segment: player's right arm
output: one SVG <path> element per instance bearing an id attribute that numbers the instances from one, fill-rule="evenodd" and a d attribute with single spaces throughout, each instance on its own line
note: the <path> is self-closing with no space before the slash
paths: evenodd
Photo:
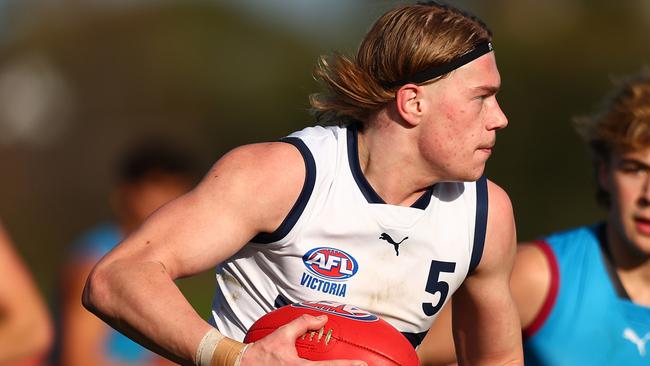
<path id="1" fill-rule="evenodd" d="M 148 218 L 142 226 L 102 259 L 90 274 L 84 291 L 83 300 L 86 307 L 111 325 L 147 347 L 181 364 L 195 364 L 196 351 L 203 337 L 213 328 L 198 315 L 172 281 L 212 268 L 234 254 L 259 232 L 274 232 L 287 215 L 300 194 L 305 178 L 304 162 L 299 152 L 292 145 L 277 142 L 249 145 L 234 149 L 217 162 L 195 189 L 162 207 Z M 288 365 L 305 364 L 296 355 L 294 343 L 296 338 L 311 329 L 319 329 L 326 321 L 312 317 L 304 317 L 296 320 L 248 348 L 242 360 L 242 366 L 261 364 Z M 244 346 L 228 339 L 228 346 L 237 350 Z M 342 362 L 330 365 L 356 365 L 360 363 Z"/>
<path id="2" fill-rule="evenodd" d="M 487 217 L 487 224 L 483 254 L 475 271 L 468 276 L 453 296 L 452 320 L 454 340 L 459 365 L 523 365 L 523 353 L 519 318 L 515 302 L 510 289 L 509 282 L 516 255 L 516 233 L 512 205 L 506 193 L 494 183 L 488 181 L 488 194 L 490 204 Z"/>
<path id="3" fill-rule="evenodd" d="M 510 280 L 510 289 L 518 310 L 522 329 L 529 329 L 533 323 L 539 316 L 550 290 L 551 284 L 551 272 L 548 260 L 539 245 L 532 242 L 518 243 L 516 258 Z M 451 306 L 446 306 L 440 313 L 418 349 L 418 353 L 422 366 L 445 366 L 455 363 L 456 359 L 452 334 Z"/>

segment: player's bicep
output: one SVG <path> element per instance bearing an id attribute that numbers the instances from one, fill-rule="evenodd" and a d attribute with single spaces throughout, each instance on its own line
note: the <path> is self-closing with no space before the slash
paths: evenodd
<path id="1" fill-rule="evenodd" d="M 301 154 L 291 145 L 283 143 L 268 143 L 243 146 L 236 149 L 221 158 L 206 175 L 200 184 L 188 193 L 166 204 L 149 217 L 142 226 L 106 257 L 120 258 L 135 257 L 139 260 L 155 261 L 163 264 L 167 272 L 174 278 L 190 275 L 210 268 L 237 252 L 246 243 L 259 232 L 273 232 L 286 216 L 297 199 L 304 181 L 305 170 Z"/>
<path id="2" fill-rule="evenodd" d="M 509 282 L 516 251 L 516 242 L 515 227 L 511 203 L 505 192 L 489 181 L 488 185 L 489 203 L 488 219 L 484 251 L 479 265 L 454 295 L 453 310 L 454 338 L 460 351 L 459 357 L 474 360 L 486 357 L 501 359 L 512 356 L 517 357 L 520 344 L 520 327 L 515 304 L 510 293 Z"/>
<path id="3" fill-rule="evenodd" d="M 509 295 L 509 279 L 512 270 L 516 252 L 516 239 L 514 218 L 511 203 L 506 193 L 493 183 L 488 181 L 489 206 L 485 242 L 481 259 L 476 269 L 466 279 L 461 287 L 467 297 L 472 298 L 476 304 L 491 304 L 485 301 L 487 297 L 491 298 L 493 293 L 501 296 L 501 292 Z"/>

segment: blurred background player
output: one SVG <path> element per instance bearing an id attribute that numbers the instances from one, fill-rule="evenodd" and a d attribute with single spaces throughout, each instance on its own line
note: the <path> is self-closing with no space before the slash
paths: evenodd
<path id="1" fill-rule="evenodd" d="M 560 366 L 567 365 L 650 365 L 650 274 L 650 70 L 645 70 L 636 76 L 623 80 L 605 101 L 602 110 L 590 117 L 577 119 L 578 130 L 591 149 L 596 176 L 598 201 L 607 211 L 605 221 L 550 235 L 540 240 L 520 244 L 511 280 L 512 292 L 518 307 L 525 338 L 524 347 L 526 365 Z M 423 365 L 444 365 L 454 361 L 453 342 L 449 330 L 449 313 L 444 313 L 437 320 L 419 351 Z"/>
<path id="2" fill-rule="evenodd" d="M 63 285 L 63 297 L 61 333 L 61 366 L 99 366 L 172 364 L 170 362 L 147 350 L 107 325 L 83 308 L 81 304 L 81 293 L 88 274 L 97 261 L 144 221 L 146 217 L 162 205 L 186 192 L 193 183 L 193 165 L 188 156 L 169 145 L 159 141 L 148 141 L 135 146 L 124 155 L 117 168 L 117 181 L 111 196 L 111 204 L 115 217 L 114 221 L 100 224 L 83 234 L 73 247 L 64 270 Z"/>
<path id="3" fill-rule="evenodd" d="M 53 331 L 52 322 L 47 307 L 34 282 L 28 269 L 16 251 L 7 233 L 0 222 L 0 365 L 19 366 L 32 366 L 41 365 L 44 358 L 52 343 L 53 337 Z"/>

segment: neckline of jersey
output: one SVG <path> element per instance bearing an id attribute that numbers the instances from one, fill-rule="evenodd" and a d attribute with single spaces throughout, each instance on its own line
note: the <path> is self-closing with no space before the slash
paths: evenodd
<path id="1" fill-rule="evenodd" d="M 368 203 L 375 204 L 387 204 L 373 188 L 366 178 L 361 168 L 360 164 L 358 148 L 358 132 L 359 126 L 357 121 L 346 126 L 347 132 L 347 147 L 348 159 L 351 172 L 358 187 L 366 199 Z M 430 202 L 433 191 L 433 186 L 431 186 L 409 207 L 423 210 L 427 208 Z"/>
<path id="2" fill-rule="evenodd" d="M 604 261 L 605 267 L 616 292 L 619 297 L 626 300 L 632 301 L 621 280 L 616 270 L 612 255 L 609 249 L 606 232 L 606 224 L 602 222 L 596 226 L 595 231 L 597 239 Z"/>

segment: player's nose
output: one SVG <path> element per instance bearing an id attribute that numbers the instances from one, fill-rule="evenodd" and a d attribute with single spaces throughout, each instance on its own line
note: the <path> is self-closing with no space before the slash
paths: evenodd
<path id="1" fill-rule="evenodd" d="M 507 117 L 496 100 L 495 99 L 495 104 L 492 115 L 490 117 L 488 128 L 490 130 L 497 130 L 505 128 L 508 124 L 508 119 Z"/>
<path id="2" fill-rule="evenodd" d="M 650 174 L 646 172 L 639 194 L 638 204 L 643 207 L 647 207 L 650 206 Z"/>

